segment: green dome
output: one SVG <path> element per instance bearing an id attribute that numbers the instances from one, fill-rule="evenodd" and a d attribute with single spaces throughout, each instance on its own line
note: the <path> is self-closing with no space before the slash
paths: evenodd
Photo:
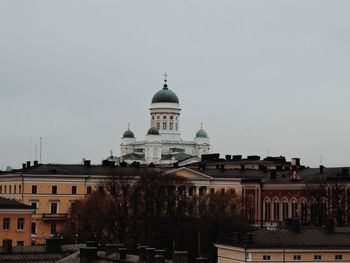
<path id="1" fill-rule="evenodd" d="M 197 139 L 199 137 L 204 138 L 208 138 L 207 132 L 201 128 L 201 129 L 197 131 L 196 135 Z"/>
<path id="2" fill-rule="evenodd" d="M 159 91 L 154 95 L 152 99 L 152 103 L 159 103 L 164 102 L 175 103 L 179 103 L 179 100 L 176 94 L 172 91 L 168 89 L 167 84 L 164 84 L 164 85 L 163 89 Z"/>
<path id="3" fill-rule="evenodd" d="M 123 135 L 123 138 L 135 138 L 134 133 L 129 129 L 125 131 Z"/>
<path id="4" fill-rule="evenodd" d="M 159 135 L 159 130 L 157 128 L 153 127 L 152 127 L 148 130 L 147 135 Z"/>

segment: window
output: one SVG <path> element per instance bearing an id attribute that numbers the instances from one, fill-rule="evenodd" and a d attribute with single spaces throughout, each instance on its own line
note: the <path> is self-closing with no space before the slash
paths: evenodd
<path id="1" fill-rule="evenodd" d="M 335 255 L 335 260 L 342 260 L 342 255 Z"/>
<path id="2" fill-rule="evenodd" d="M 17 191 L 17 187 L 18 186 L 14 185 L 14 193 L 18 192 Z"/>
<path id="3" fill-rule="evenodd" d="M 87 186 L 87 194 L 91 194 L 92 192 L 92 187 L 91 186 Z"/>
<path id="4" fill-rule="evenodd" d="M 301 209 L 300 209 L 301 211 L 300 216 L 301 222 L 306 222 L 307 220 L 307 206 L 306 202 L 302 202 L 301 205 Z"/>
<path id="5" fill-rule="evenodd" d="M 283 219 L 285 219 L 289 217 L 289 216 L 288 202 L 287 201 L 283 201 L 282 207 L 283 213 Z"/>
<path id="6" fill-rule="evenodd" d="M 56 232 L 56 223 L 51 223 L 51 227 L 50 232 L 53 236 Z"/>
<path id="7" fill-rule="evenodd" d="M 154 116 L 152 116 L 152 120 L 154 120 Z"/>
<path id="8" fill-rule="evenodd" d="M 157 119 L 160 119 L 160 116 L 157 116 Z"/>
<path id="9" fill-rule="evenodd" d="M 17 241 L 17 246 L 22 246 L 23 248 L 24 244 L 24 241 Z"/>
<path id="10" fill-rule="evenodd" d="M 189 194 L 189 196 L 194 196 L 195 194 L 196 188 L 194 187 L 190 187 L 188 192 Z"/>
<path id="11" fill-rule="evenodd" d="M 57 214 L 58 210 L 58 204 L 54 202 L 52 204 L 51 202 L 50 213 L 53 214 Z"/>
<path id="12" fill-rule="evenodd" d="M 314 255 L 314 260 L 321 260 L 322 259 L 321 255 Z"/>
<path id="13" fill-rule="evenodd" d="M 57 186 L 52 186 L 52 194 L 57 194 Z"/>
<path id="14" fill-rule="evenodd" d="M 298 206 L 296 201 L 294 199 L 291 205 L 291 208 L 292 218 L 296 219 L 298 216 Z"/>
<path id="15" fill-rule="evenodd" d="M 301 260 L 301 255 L 294 255 L 293 258 L 293 260 Z"/>
<path id="16" fill-rule="evenodd" d="M 99 187 L 98 185 L 98 189 L 99 193 L 103 193 L 104 191 L 104 187 L 100 185 Z"/>
<path id="17" fill-rule="evenodd" d="M 19 193 L 22 193 L 22 189 L 20 184 L 18 188 L 19 188 Z"/>
<path id="18" fill-rule="evenodd" d="M 77 193 L 77 186 L 72 186 L 72 191 L 71 191 L 73 195 L 76 195 Z"/>
<path id="19" fill-rule="evenodd" d="M 31 202 L 31 208 L 36 210 L 33 212 L 36 213 L 37 209 L 37 202 Z"/>
<path id="20" fill-rule="evenodd" d="M 204 196 L 206 193 L 207 189 L 204 185 L 204 187 L 200 187 L 199 190 L 199 196 Z"/>
<path id="21" fill-rule="evenodd" d="M 167 123 L 165 122 L 163 122 L 163 130 L 166 130 L 167 128 Z"/>
<path id="22" fill-rule="evenodd" d="M 31 224 L 31 234 L 36 234 L 36 224 L 37 223 L 33 222 Z"/>
<path id="23" fill-rule="evenodd" d="M 263 255 L 263 260 L 271 260 L 271 256 L 269 255 Z"/>
<path id="24" fill-rule="evenodd" d="M 176 123 L 175 125 L 175 129 L 177 132 L 178 128 L 178 123 Z"/>
<path id="25" fill-rule="evenodd" d="M 157 122 L 156 125 L 156 127 L 159 131 L 160 127 L 160 122 Z"/>
<path id="26" fill-rule="evenodd" d="M 163 116 L 163 119 L 166 119 L 166 116 Z"/>
<path id="27" fill-rule="evenodd" d="M 24 218 L 18 218 L 17 221 L 17 230 L 24 230 Z"/>
<path id="28" fill-rule="evenodd" d="M 170 119 L 173 120 L 173 116 L 170 116 Z"/>
<path id="29" fill-rule="evenodd" d="M 4 192 L 6 195 L 7 191 L 7 186 L 5 184 L 4 188 Z"/>
<path id="30" fill-rule="evenodd" d="M 169 125 L 169 129 L 172 130 L 173 130 L 173 125 L 172 121 Z"/>
<path id="31" fill-rule="evenodd" d="M 280 211 L 279 204 L 278 200 L 274 200 L 273 207 L 273 213 L 274 217 L 273 220 L 275 221 L 279 221 L 279 216 L 280 212 L 278 211 Z"/>
<path id="32" fill-rule="evenodd" d="M 265 221 L 270 221 L 271 211 L 271 205 L 270 200 L 265 200 Z"/>
<path id="33" fill-rule="evenodd" d="M 12 186 L 10 184 L 9 189 L 9 194 L 11 194 L 12 190 Z"/>
<path id="34" fill-rule="evenodd" d="M 37 185 L 32 185 L 32 194 L 37 194 Z"/>
<path id="35" fill-rule="evenodd" d="M 2 185 L 0 185 L 0 194 L 2 194 Z"/>
<path id="36" fill-rule="evenodd" d="M 9 230 L 10 228 L 10 218 L 3 218 L 3 230 Z"/>
<path id="37" fill-rule="evenodd" d="M 215 188 L 210 188 L 210 193 L 213 194 L 215 193 Z"/>

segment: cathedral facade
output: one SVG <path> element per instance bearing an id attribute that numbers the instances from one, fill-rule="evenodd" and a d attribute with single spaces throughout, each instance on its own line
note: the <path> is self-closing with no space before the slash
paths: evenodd
<path id="1" fill-rule="evenodd" d="M 164 86 L 153 96 L 150 107 L 150 126 L 143 140 L 138 141 L 129 127 L 124 133 L 121 139 L 120 149 L 121 151 L 121 161 L 129 163 L 138 162 L 141 164 L 167 165 L 181 162 L 186 163 L 200 160 L 201 154 L 206 154 L 210 152 L 210 141 L 206 131 L 201 127 L 197 132 L 192 142 L 181 139 L 180 124 L 180 115 L 181 109 L 178 97 L 173 91 L 168 88 L 167 79 L 165 73 Z"/>

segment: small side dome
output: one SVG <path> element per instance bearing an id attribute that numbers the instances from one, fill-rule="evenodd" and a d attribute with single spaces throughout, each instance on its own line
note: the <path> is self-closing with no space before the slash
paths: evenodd
<path id="1" fill-rule="evenodd" d="M 129 129 L 125 131 L 123 135 L 123 138 L 135 138 L 134 133 Z"/>
<path id="2" fill-rule="evenodd" d="M 148 130 L 147 135 L 159 135 L 159 130 L 157 128 L 153 127 L 152 127 Z"/>
<path id="3" fill-rule="evenodd" d="M 203 129 L 201 127 L 201 129 L 197 131 L 196 136 L 198 138 L 208 138 L 208 136 L 207 132 Z"/>

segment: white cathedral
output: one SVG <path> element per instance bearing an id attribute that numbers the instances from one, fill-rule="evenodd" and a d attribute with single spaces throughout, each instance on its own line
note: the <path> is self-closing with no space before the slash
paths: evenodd
<path id="1" fill-rule="evenodd" d="M 145 140 L 137 141 L 133 132 L 128 128 L 124 133 L 122 137 L 120 146 L 121 150 L 121 161 L 128 163 L 138 162 L 141 164 L 167 165 L 175 163 L 185 164 L 193 162 L 199 161 L 202 154 L 207 154 L 210 150 L 210 143 L 209 138 L 205 130 L 201 127 L 197 132 L 193 141 L 186 141 L 181 139 L 180 124 L 180 113 L 181 109 L 177 95 L 167 87 L 167 76 L 165 73 L 164 87 L 153 96 L 150 108 L 150 127 L 145 136 Z"/>

